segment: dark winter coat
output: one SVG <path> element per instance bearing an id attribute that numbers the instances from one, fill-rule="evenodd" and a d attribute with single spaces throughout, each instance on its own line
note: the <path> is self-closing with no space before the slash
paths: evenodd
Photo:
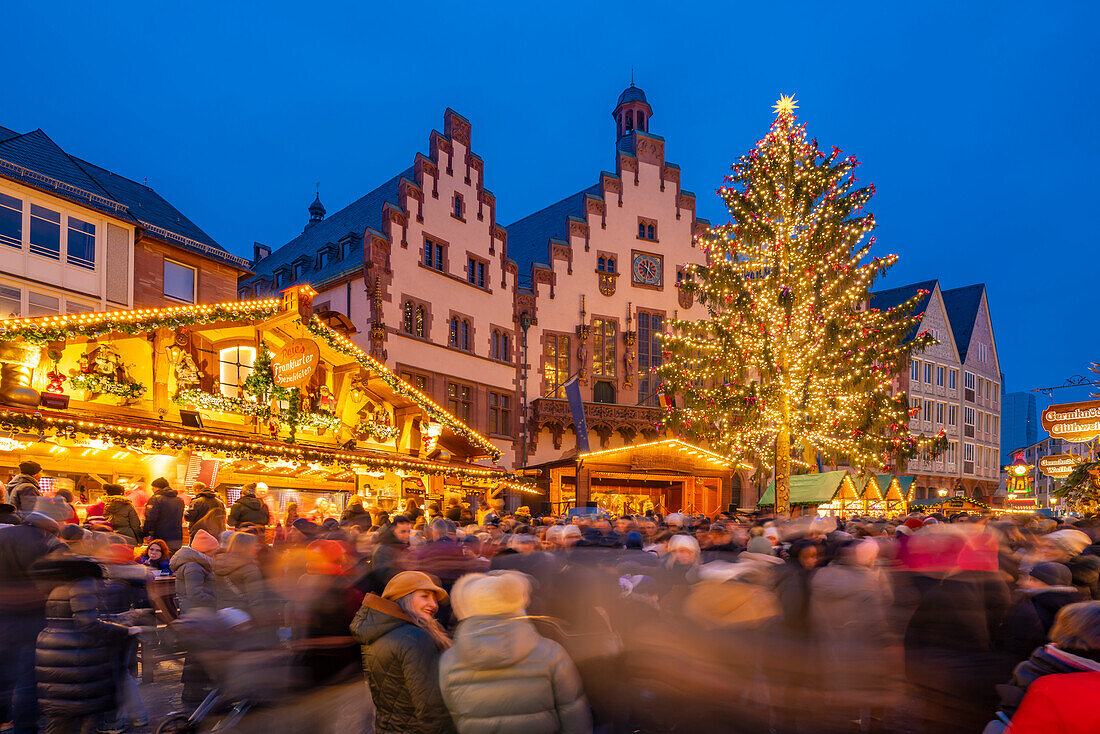
<path id="1" fill-rule="evenodd" d="M 169 567 L 175 577 L 176 590 L 181 614 L 199 608 L 217 608 L 213 570 L 213 559 L 189 546 L 185 546 L 171 557 Z"/>
<path id="2" fill-rule="evenodd" d="M 109 522 L 116 533 L 121 535 L 134 545 L 138 545 L 138 539 L 142 537 L 141 522 L 132 502 L 125 497 L 118 495 L 104 497 L 104 519 Z"/>
<path id="3" fill-rule="evenodd" d="M 399 566 L 400 559 L 407 549 L 407 545 L 403 543 L 395 536 L 393 524 L 388 524 L 378 533 L 378 544 L 373 553 L 371 561 L 371 570 L 368 576 L 369 588 L 365 589 L 380 594 L 393 576 L 402 570 Z"/>
<path id="4" fill-rule="evenodd" d="M 407 617 L 396 603 L 371 594 L 367 596 L 350 626 L 353 635 L 362 646 L 363 667 L 376 709 L 375 730 L 377 734 L 435 734 L 455 731 L 442 697 L 439 684 L 439 666 L 440 650 L 429 634 Z"/>
<path id="5" fill-rule="evenodd" d="M 1010 607 L 1006 617 L 1004 632 L 1004 649 L 1018 660 L 1026 658 L 1032 651 L 1046 643 L 1056 615 L 1061 608 L 1067 605 L 1087 598 L 1075 587 L 1056 586 L 1040 590 L 1022 590 L 1017 592 L 1014 604 Z"/>
<path id="6" fill-rule="evenodd" d="M 33 511 L 38 497 L 42 496 L 38 483 L 31 475 L 17 474 L 6 484 L 7 502 L 15 506 L 17 512 L 25 514 Z"/>
<path id="7" fill-rule="evenodd" d="M 195 524 L 202 520 L 212 511 L 219 508 L 224 510 L 225 506 L 212 490 L 205 490 L 197 494 L 192 500 L 185 513 L 184 518 L 188 524 L 189 528 L 189 534 L 193 536 L 196 532 Z"/>
<path id="8" fill-rule="evenodd" d="M 373 525 L 373 520 L 371 514 L 361 506 L 357 510 L 350 507 L 343 512 L 340 519 L 340 523 L 341 527 L 357 527 L 361 530 L 365 531 L 370 529 Z"/>
<path id="9" fill-rule="evenodd" d="M 163 540 L 173 552 L 178 549 L 182 543 L 183 536 L 182 527 L 184 512 L 184 502 L 178 495 L 177 491 L 170 488 L 157 490 L 146 504 L 143 531 L 144 537 Z"/>
<path id="10" fill-rule="evenodd" d="M 1085 672 L 1100 672 L 1100 662 L 1084 656 L 1065 651 L 1051 643 L 1034 650 L 1030 657 L 1016 666 L 1009 683 L 995 686 L 997 693 L 1000 697 L 1000 709 L 1007 717 L 1012 717 L 1032 683 L 1041 677 L 1048 675 Z"/>
<path id="11" fill-rule="evenodd" d="M 50 594 L 46 606 L 47 625 L 37 638 L 35 665 L 40 713 L 53 717 L 75 717 L 107 712 L 116 708 L 116 672 L 121 660 L 121 647 L 127 636 L 127 627 L 110 621 L 104 611 L 103 580 L 94 574 L 101 572 L 94 561 L 75 556 L 46 559 L 35 570 L 51 575 L 62 574 L 77 578 L 58 584 Z"/>
<path id="12" fill-rule="evenodd" d="M 214 583 L 218 609 L 233 607 L 247 612 L 257 624 L 263 624 L 274 620 L 274 616 L 278 610 L 275 598 L 265 580 L 257 562 L 252 558 L 235 554 L 221 553 L 214 558 Z"/>
<path id="13" fill-rule="evenodd" d="M 36 615 L 41 618 L 45 603 L 45 595 L 32 578 L 31 571 L 34 564 L 49 553 L 64 547 L 63 543 L 49 532 L 30 525 L 8 525 L 0 527 L 0 617 L 13 616 Z"/>
<path id="14" fill-rule="evenodd" d="M 440 663 L 440 680 L 444 700 L 460 734 L 585 734 L 592 731 L 591 715 L 578 672 L 563 648 L 557 643 L 540 636 L 531 622 L 525 619 L 502 616 L 485 616 L 466 619 L 457 627 L 454 646 L 443 654 Z"/>
<path id="15" fill-rule="evenodd" d="M 262 500 L 252 495 L 243 495 L 235 502 L 230 510 L 228 518 L 228 526 L 234 528 L 244 523 L 249 523 L 260 526 L 265 526 L 271 523 L 270 510 Z"/>

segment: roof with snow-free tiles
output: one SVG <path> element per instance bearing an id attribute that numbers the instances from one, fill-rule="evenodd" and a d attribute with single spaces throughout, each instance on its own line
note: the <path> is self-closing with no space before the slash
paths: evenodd
<path id="1" fill-rule="evenodd" d="M 984 284 L 974 284 L 966 286 L 942 291 L 943 298 L 961 362 L 965 363 L 968 350 L 973 333 L 985 288 Z"/>
<path id="2" fill-rule="evenodd" d="M 292 263 L 304 255 L 308 257 L 310 267 L 306 268 L 296 277 L 289 278 L 278 290 L 305 282 L 315 286 L 349 272 L 362 268 L 363 264 L 361 249 L 348 258 L 334 257 L 317 269 L 316 254 L 328 244 L 336 245 L 348 234 L 361 238 L 367 229 L 383 231 L 385 219 L 384 205 L 388 203 L 400 208 L 399 187 L 401 178 L 414 179 L 414 168 L 410 167 L 358 199 L 309 227 L 296 237 L 253 265 L 254 276 L 248 283 L 255 283 L 258 278 L 270 277 L 280 268 L 290 268 Z"/>
<path id="3" fill-rule="evenodd" d="M 519 264 L 521 274 L 529 271 L 534 262 L 549 261 L 549 243 L 551 239 L 558 239 L 568 243 L 568 223 L 570 217 L 585 218 L 586 213 L 584 200 L 587 195 L 600 199 L 600 186 L 596 184 L 569 196 L 505 227 L 508 237 L 508 255 Z"/>
<path id="4" fill-rule="evenodd" d="M 0 126 L 0 174 L 22 184 L 73 200 L 83 205 L 146 228 L 153 227 L 165 230 L 170 236 L 166 238 L 156 231 L 149 232 L 150 236 L 166 240 L 173 245 L 209 256 L 243 269 L 247 268 L 247 261 L 230 254 L 209 235 L 151 188 L 94 164 L 69 154 L 40 129 L 22 134 Z"/>
<path id="5" fill-rule="evenodd" d="M 868 307 L 882 311 L 897 307 L 917 295 L 918 291 L 927 291 L 918 301 L 913 311 L 914 315 L 921 314 L 927 309 L 931 295 L 939 281 L 929 280 L 886 290 L 871 293 Z M 913 340 L 919 332 L 920 325 L 919 322 L 912 327 L 905 341 Z"/>

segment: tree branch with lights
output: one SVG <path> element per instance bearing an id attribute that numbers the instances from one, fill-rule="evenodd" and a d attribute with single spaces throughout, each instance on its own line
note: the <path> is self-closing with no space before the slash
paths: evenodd
<path id="1" fill-rule="evenodd" d="M 927 332 L 908 338 L 923 314 L 913 314 L 923 292 L 895 307 L 881 310 L 868 307 L 872 285 L 897 260 L 896 256 L 870 257 L 875 219 L 865 208 L 874 194 L 874 185 L 860 187 L 854 173 L 859 161 L 836 148 L 824 153 L 796 121 L 794 99 L 782 96 L 768 134 L 735 163 L 719 193 L 730 212 L 730 222 L 712 227 L 698 239 L 708 263 L 689 267 L 681 286 L 696 296 L 708 313 L 700 320 L 674 320 L 663 337 L 664 362 L 658 371 L 668 390 L 682 397 L 663 417 L 666 426 L 738 461 L 751 461 L 763 469 L 776 469 L 776 511 L 788 511 L 791 466 L 812 464 L 814 455 L 864 471 L 879 471 L 902 458 L 943 449 L 944 436 L 912 436 L 907 395 L 894 393 L 892 378 L 907 367 L 910 355 L 936 342 Z"/>

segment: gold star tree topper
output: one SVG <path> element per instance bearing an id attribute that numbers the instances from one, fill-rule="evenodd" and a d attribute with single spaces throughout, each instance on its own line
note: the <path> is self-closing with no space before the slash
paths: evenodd
<path id="1" fill-rule="evenodd" d="M 793 95 L 781 95 L 778 101 L 773 107 L 773 112 L 778 115 L 793 116 L 794 110 L 799 107 Z"/>

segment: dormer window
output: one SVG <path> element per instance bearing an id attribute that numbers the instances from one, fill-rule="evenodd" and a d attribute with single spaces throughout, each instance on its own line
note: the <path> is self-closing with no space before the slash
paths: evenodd
<path id="1" fill-rule="evenodd" d="M 638 239 L 656 242 L 658 239 L 657 221 L 645 218 L 639 218 L 638 223 Z"/>

